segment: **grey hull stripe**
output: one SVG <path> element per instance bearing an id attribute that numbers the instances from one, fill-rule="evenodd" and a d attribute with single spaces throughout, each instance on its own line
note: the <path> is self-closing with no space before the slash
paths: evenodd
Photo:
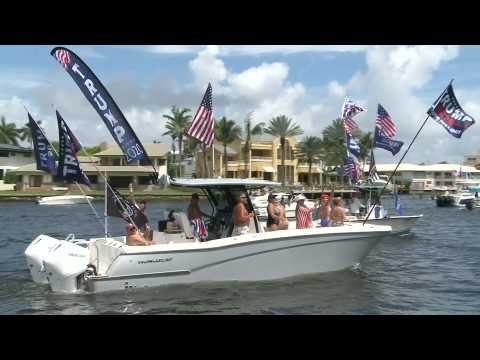
<path id="1" fill-rule="evenodd" d="M 189 270 L 175 270 L 177 271 L 159 272 L 155 273 L 137 274 L 130 275 L 110 276 L 95 277 L 88 279 L 91 281 L 102 281 L 113 280 L 130 279 L 134 278 L 157 277 L 164 277 L 182 275 L 188 275 L 192 272 Z"/>

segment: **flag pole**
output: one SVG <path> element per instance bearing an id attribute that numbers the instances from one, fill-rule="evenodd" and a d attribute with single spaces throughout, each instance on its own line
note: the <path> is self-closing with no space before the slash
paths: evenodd
<path id="1" fill-rule="evenodd" d="M 368 220 L 371 213 L 375 207 L 377 205 L 378 201 L 395 174 L 399 166 L 402 162 L 408 152 L 416 139 L 426 124 L 428 119 L 431 117 L 428 114 L 422 125 L 410 143 L 408 147 L 400 160 L 397 164 L 394 170 L 387 181 L 387 182 L 382 189 L 379 194 L 378 197 L 375 197 L 374 203 L 367 216 L 361 225 L 365 225 L 366 221 Z"/>
<path id="2" fill-rule="evenodd" d="M 399 166 L 402 162 L 408 152 L 416 139 L 426 124 L 426 123 L 430 117 L 430 113 L 426 113 L 428 114 L 422 125 L 410 143 L 408 147 L 400 160 L 392 173 L 389 178 L 387 182 L 384 186 L 379 195 L 378 198 L 379 199 L 395 174 Z M 440 95 L 435 101 L 431 107 L 432 109 L 436 106 L 443 95 L 447 90 L 454 80 L 453 78 L 452 78 L 448 85 Z M 374 202 L 374 206 L 370 210 L 362 224 L 363 225 L 365 225 L 366 221 L 368 220 L 371 213 L 373 209 L 377 204 L 377 197 Z"/>
<path id="3" fill-rule="evenodd" d="M 105 169 L 104 184 L 104 227 L 105 239 L 107 239 L 108 233 L 108 208 L 107 197 L 107 172 Z"/>
<path id="4" fill-rule="evenodd" d="M 74 184 L 76 185 L 87 201 L 96 218 L 101 222 L 100 217 L 97 212 L 90 200 L 84 191 L 81 187 L 79 183 L 75 181 Z M 42 128 L 37 124 L 38 129 L 40 130 L 45 139 L 48 139 Z M 51 144 L 51 148 L 57 157 L 59 157 L 59 155 L 53 146 Z M 23 105 L 25 110 L 27 111 L 27 114 L 29 114 L 29 112 L 25 105 Z"/>

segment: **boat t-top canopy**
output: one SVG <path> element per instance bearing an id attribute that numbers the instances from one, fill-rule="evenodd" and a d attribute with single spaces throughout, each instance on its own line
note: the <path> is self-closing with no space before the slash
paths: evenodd
<path id="1" fill-rule="evenodd" d="M 280 183 L 264 180 L 251 179 L 217 178 L 206 178 L 202 179 L 201 178 L 197 179 L 172 179 L 170 185 L 180 187 L 203 188 L 241 188 L 256 189 L 266 187 L 276 187 L 280 186 Z"/>

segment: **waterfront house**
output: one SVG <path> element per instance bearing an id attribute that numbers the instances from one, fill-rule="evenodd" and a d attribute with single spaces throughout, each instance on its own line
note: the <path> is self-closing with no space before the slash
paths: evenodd
<path id="1" fill-rule="evenodd" d="M 136 190 L 143 190 L 153 187 L 150 176 L 153 170 L 152 167 L 137 161 L 128 165 L 120 148 L 116 145 L 105 145 L 100 152 L 90 157 L 82 156 L 78 156 L 81 167 L 89 179 L 92 185 L 92 189 L 104 189 L 103 177 L 98 174 L 99 171 L 106 175 L 112 185 L 118 188 L 128 188 L 129 183 L 133 183 Z M 36 164 L 32 163 L 18 168 L 15 171 L 17 178 L 17 190 L 38 189 L 49 189 L 54 186 L 65 184 L 55 182 L 51 175 L 42 171 L 36 170 Z M 160 176 L 167 173 L 167 154 L 170 148 L 165 144 L 157 144 L 144 144 L 145 149 Z"/>
<path id="2" fill-rule="evenodd" d="M 203 163 L 203 152 L 198 152 L 196 158 L 196 169 L 197 177 L 205 177 L 208 175 L 215 177 L 234 178 L 247 178 L 248 174 L 247 165 L 244 152 L 245 140 L 237 140 L 227 146 L 227 173 L 225 173 L 223 163 L 224 151 L 224 147 L 222 143 L 215 141 L 213 146 L 207 151 L 207 161 L 208 173 L 205 171 Z M 280 138 L 274 138 L 267 136 L 254 136 L 251 141 L 250 167 L 251 173 L 250 178 L 261 179 L 281 182 L 283 174 L 281 162 L 281 157 Z M 297 153 L 298 148 L 297 141 L 293 138 L 287 138 L 285 150 L 286 183 L 289 185 L 295 185 L 306 184 L 308 181 L 308 165 L 299 161 Z M 312 184 L 321 184 L 321 177 L 322 171 L 321 164 L 313 164 L 312 169 Z"/>

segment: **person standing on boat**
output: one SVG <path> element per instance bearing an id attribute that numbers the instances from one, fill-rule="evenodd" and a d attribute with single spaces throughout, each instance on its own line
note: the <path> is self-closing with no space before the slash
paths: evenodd
<path id="1" fill-rule="evenodd" d="M 146 216 L 146 201 L 144 200 L 137 202 L 134 196 L 133 187 L 133 183 L 129 183 L 129 189 L 130 197 L 132 202 L 143 215 L 148 219 Z M 143 235 L 147 241 L 151 241 L 151 228 L 147 221 L 142 227 L 141 225 L 140 231 L 142 231 Z"/>
<path id="2" fill-rule="evenodd" d="M 296 200 L 297 200 L 297 204 L 295 213 L 296 215 L 296 228 L 298 229 L 313 228 L 312 211 L 313 210 L 309 208 L 305 205 L 305 201 L 306 197 L 302 195 L 299 195 Z"/>
<path id="3" fill-rule="evenodd" d="M 352 198 L 350 206 L 350 213 L 354 215 L 358 218 L 360 217 L 361 208 L 365 208 L 365 207 L 358 198 L 358 194 L 356 193 L 352 193 Z"/>
<path id="4" fill-rule="evenodd" d="M 247 211 L 246 202 L 247 204 L 247 198 L 246 194 L 242 192 L 238 195 L 237 203 L 233 210 L 233 220 L 234 226 L 232 236 L 235 236 L 247 234 L 249 231 L 250 226 L 250 221 L 254 216 L 254 214 Z"/>
<path id="5" fill-rule="evenodd" d="M 282 208 L 278 195 L 270 194 L 268 198 L 267 215 L 267 231 L 274 231 L 279 230 L 281 220 Z"/>
<path id="6" fill-rule="evenodd" d="M 207 230 L 204 222 L 203 217 L 209 217 L 209 215 L 204 213 L 200 210 L 199 201 L 199 195 L 195 192 L 191 197 L 191 201 L 189 206 L 187 210 L 187 215 L 190 222 L 193 227 L 194 236 L 198 238 L 201 241 L 205 241 L 208 235 L 208 231 Z"/>
<path id="7" fill-rule="evenodd" d="M 318 213 L 320 220 L 320 225 L 323 227 L 327 227 L 331 225 L 330 214 L 331 216 L 331 210 L 329 199 L 329 195 L 327 194 L 322 194 L 321 199 L 321 205 L 318 211 Z"/>
<path id="8" fill-rule="evenodd" d="M 346 210 L 343 206 L 343 200 L 340 198 L 335 198 L 333 201 L 334 208 L 331 212 L 331 217 L 330 215 L 331 222 L 331 226 L 340 226 L 344 225 L 344 222 L 346 218 Z"/>

